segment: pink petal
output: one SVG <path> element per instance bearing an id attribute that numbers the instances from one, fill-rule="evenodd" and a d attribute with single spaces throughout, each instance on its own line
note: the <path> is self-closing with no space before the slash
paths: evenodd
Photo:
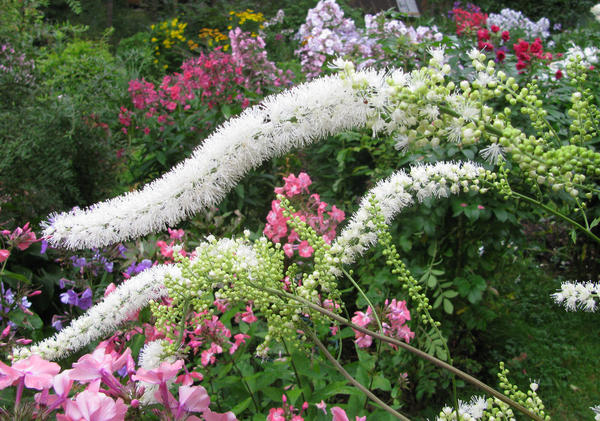
<path id="1" fill-rule="evenodd" d="M 191 412 L 200 412 L 206 410 L 210 404 L 210 398 L 207 393 L 205 389 L 201 386 L 181 386 L 179 389 L 179 399 L 180 403 L 186 411 Z"/>
<path id="2" fill-rule="evenodd" d="M 345 411 L 339 407 L 332 407 L 331 410 L 333 416 L 332 421 L 349 421 L 349 420 Z"/>

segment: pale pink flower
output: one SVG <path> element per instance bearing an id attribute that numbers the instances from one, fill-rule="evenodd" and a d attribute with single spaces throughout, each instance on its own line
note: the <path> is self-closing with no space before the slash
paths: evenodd
<path id="1" fill-rule="evenodd" d="M 138 369 L 135 375 L 131 376 L 132 379 L 138 381 L 142 381 L 153 384 L 159 384 L 165 382 L 171 378 L 175 377 L 184 364 L 184 360 L 178 360 L 174 363 L 164 362 L 157 368 L 148 370 L 141 368 Z"/>
<path id="2" fill-rule="evenodd" d="M 321 402 L 316 404 L 316 407 L 321 410 L 322 410 L 324 414 L 327 414 L 327 409 L 326 411 L 327 404 L 322 400 Z"/>
<path id="3" fill-rule="evenodd" d="M 77 395 L 74 400 L 68 400 L 66 404 L 65 414 L 57 414 L 57 421 L 124 421 L 127 410 L 127 405 L 119 398 L 116 402 L 106 395 L 95 390 L 85 390 Z"/>
<path id="4" fill-rule="evenodd" d="M 334 407 L 330 409 L 333 416 L 332 421 L 349 421 L 349 420 L 346 413 L 342 408 L 338 407 Z"/>
<path id="5" fill-rule="evenodd" d="M 31 355 L 30 357 L 16 362 L 10 367 L 5 364 L 0 362 L 0 389 L 16 385 L 19 381 L 23 381 L 26 388 L 41 390 L 52 386 L 53 377 L 60 372 L 60 366 L 55 363 L 47 361 L 36 355 Z"/>

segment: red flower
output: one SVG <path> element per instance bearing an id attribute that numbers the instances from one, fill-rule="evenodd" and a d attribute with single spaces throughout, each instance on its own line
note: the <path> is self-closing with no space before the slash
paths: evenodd
<path id="1" fill-rule="evenodd" d="M 477 30 L 477 35 L 479 40 L 489 40 L 491 35 L 490 34 L 488 30 L 484 28 Z"/>
<path id="2" fill-rule="evenodd" d="M 506 42 L 510 39 L 510 35 L 509 31 L 503 31 L 501 35 L 502 40 L 505 42 Z"/>
<path id="3" fill-rule="evenodd" d="M 484 42 L 480 40 L 478 43 L 478 49 L 481 50 L 493 51 L 494 50 L 494 46 L 490 43 L 488 42 Z"/>
<path id="4" fill-rule="evenodd" d="M 558 80 L 562 78 L 564 76 L 562 71 L 559 69 L 558 69 L 555 74 L 556 79 Z"/>
<path id="5" fill-rule="evenodd" d="M 490 28 L 493 33 L 496 33 L 500 31 L 500 28 L 496 25 L 492 25 L 491 28 Z"/>
<path id="6" fill-rule="evenodd" d="M 527 67 L 527 63 L 523 62 L 524 61 L 519 60 L 516 65 L 517 70 L 522 70 L 526 68 Z"/>
<path id="7" fill-rule="evenodd" d="M 498 62 L 502 62 L 506 57 L 506 55 L 504 51 L 502 50 L 497 50 L 496 53 L 496 58 Z"/>

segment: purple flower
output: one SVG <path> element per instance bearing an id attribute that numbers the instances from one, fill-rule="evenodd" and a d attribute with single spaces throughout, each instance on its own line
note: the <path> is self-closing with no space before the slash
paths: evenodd
<path id="1" fill-rule="evenodd" d="M 73 265 L 74 267 L 83 268 L 86 266 L 87 262 L 85 257 L 82 257 L 72 256 L 71 259 L 73 261 Z"/>
<path id="2" fill-rule="evenodd" d="M 107 273 L 112 273 L 114 267 L 114 263 L 112 262 L 107 261 L 104 263 L 104 267 Z"/>
<path id="3" fill-rule="evenodd" d="M 55 315 L 52 319 L 52 326 L 58 331 L 62 330 L 63 327 L 62 320 Z"/>
<path id="4" fill-rule="evenodd" d="M 79 298 L 78 308 L 79 307 L 83 310 L 85 310 L 92 306 L 92 292 L 91 288 L 88 287 L 81 295 Z"/>
<path id="5" fill-rule="evenodd" d="M 135 270 L 136 274 L 141 272 L 151 267 L 152 267 L 152 261 L 148 259 L 145 259 L 140 262 L 140 263 L 136 265 Z"/>
<path id="6" fill-rule="evenodd" d="M 41 247 L 40 254 L 45 254 L 47 250 L 48 244 L 48 242 L 44 239 L 42 239 L 41 242 Z"/>
<path id="7" fill-rule="evenodd" d="M 127 257 L 125 255 L 126 250 L 127 252 L 127 246 L 126 248 L 123 244 L 119 244 L 117 248 L 121 257 L 123 258 Z"/>
<path id="8" fill-rule="evenodd" d="M 78 303 L 78 296 L 76 292 L 72 289 L 60 294 L 60 299 L 62 303 L 76 306 Z"/>

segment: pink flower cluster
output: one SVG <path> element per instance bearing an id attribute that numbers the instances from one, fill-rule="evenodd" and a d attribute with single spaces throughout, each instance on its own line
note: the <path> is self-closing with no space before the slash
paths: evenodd
<path id="1" fill-rule="evenodd" d="M 37 355 L 33 355 L 10 366 L 0 362 L 0 390 L 14 385 L 16 389 L 15 409 L 19 406 L 22 398 L 22 393 L 25 388 L 41 391 L 35 395 L 35 416 L 45 420 L 57 410 L 56 419 L 60 421 L 124 421 L 129 410 L 139 408 L 140 400 L 145 391 L 144 384 L 159 385 L 154 397 L 164 408 L 153 410 L 163 419 L 194 421 L 206 420 L 219 421 L 236 420 L 235 415 L 231 412 L 221 414 L 210 411 L 210 399 L 205 389 L 201 386 L 193 386 L 193 379 L 197 378 L 186 371 L 185 375 L 179 376 L 175 382 L 181 384 L 178 388 L 178 400 L 173 396 L 168 386 L 181 370 L 184 364 L 182 359 L 173 363 L 163 362 L 158 368 L 149 370 L 141 368 L 136 369 L 129 347 L 123 352 L 117 352 L 109 342 L 102 342 L 93 353 L 84 355 L 69 369 L 61 372 L 58 364 L 44 360 Z M 125 384 L 114 375 L 116 371 L 121 378 L 126 378 Z M 197 417 L 194 413 L 200 413 L 202 418 Z"/>
<path id="2" fill-rule="evenodd" d="M 287 397 L 284 393 L 282 396 L 283 406 L 276 408 L 271 408 L 267 417 L 267 421 L 304 421 L 302 414 L 309 406 L 308 402 L 304 402 L 301 409 L 296 408 L 290 404 L 287 403 Z"/>
<path id="3" fill-rule="evenodd" d="M 280 87 L 290 86 L 295 75 L 289 69 L 285 74 L 282 70 L 277 68 L 275 64 L 267 58 L 267 53 L 264 40 L 259 36 L 253 37 L 250 32 L 244 32 L 238 27 L 229 32 L 229 37 L 232 57 L 237 66 L 241 67 L 245 80 L 244 85 L 246 89 L 262 94 L 265 87 L 271 86 Z"/>
<path id="4" fill-rule="evenodd" d="M 381 320 L 384 334 L 388 336 L 404 340 L 408 343 L 415 335 L 406 323 L 411 317 L 405 301 L 398 301 L 394 299 L 390 302 L 386 299 Z M 360 327 L 369 328 L 372 330 L 378 330 L 371 306 L 365 312 L 357 311 L 352 318 L 352 322 Z M 355 329 L 355 342 L 359 348 L 367 348 L 371 346 L 372 342 L 372 337 Z"/>
<path id="5" fill-rule="evenodd" d="M 337 225 L 345 219 L 345 213 L 334 205 L 327 212 L 328 204 L 320 199 L 319 194 L 310 194 L 308 187 L 312 182 L 308 174 L 302 172 L 296 177 L 293 173 L 283 178 L 286 185 L 274 189 L 275 193 L 287 196 L 289 199 L 294 198 L 294 207 L 298 210 L 293 214 L 312 227 L 329 245 L 335 237 Z M 287 257 L 292 257 L 296 249 L 301 257 L 311 257 L 314 251 L 306 239 L 301 241 L 297 232 L 293 229 L 288 233 L 287 221 L 290 217 L 285 217 L 279 200 L 273 200 L 271 210 L 267 216 L 267 223 L 263 231 L 266 236 L 274 242 L 279 243 L 286 239 L 283 249 Z"/>
<path id="6" fill-rule="evenodd" d="M 246 82 L 242 72 L 242 68 L 235 63 L 231 55 L 218 49 L 207 54 L 202 54 L 198 57 L 185 61 L 181 66 L 181 72 L 165 76 L 157 89 L 154 84 L 143 79 L 130 81 L 129 88 L 134 108 L 140 112 L 129 111 L 126 107 L 121 107 L 119 118 L 123 130 L 126 134 L 133 123 L 133 118 L 137 119 L 135 127 L 142 130 L 146 135 L 150 134 L 152 127 L 158 127 L 158 131 L 164 131 L 166 125 L 174 125 L 177 118 L 176 112 L 182 112 L 186 116 L 191 115 L 197 111 L 197 102 L 206 105 L 211 109 L 217 105 L 239 103 L 244 107 L 249 104 L 249 99 L 244 96 L 240 89 Z"/>
<path id="7" fill-rule="evenodd" d="M 26 250 L 28 248 L 35 242 L 39 241 L 36 236 L 35 232 L 32 231 L 28 222 L 22 227 L 18 227 L 11 232 L 10 230 L 2 230 L 0 233 L 11 247 L 15 247 L 22 251 Z M 8 259 L 10 255 L 10 249 L 0 249 L 0 263 Z"/>

